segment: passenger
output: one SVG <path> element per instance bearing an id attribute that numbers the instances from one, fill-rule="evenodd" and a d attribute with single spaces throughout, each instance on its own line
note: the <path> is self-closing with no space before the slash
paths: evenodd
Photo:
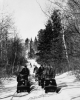
<path id="1" fill-rule="evenodd" d="M 40 76 L 43 74 L 44 68 L 42 64 L 38 69 L 37 74 Z"/>
<path id="2" fill-rule="evenodd" d="M 30 66 L 32 69 L 32 64 L 30 62 Z"/>
<path id="3" fill-rule="evenodd" d="M 42 82 L 43 83 L 42 81 L 44 80 L 43 77 L 43 73 L 44 69 L 43 65 L 41 65 L 38 70 L 37 72 L 38 78 L 38 83 L 40 86 Z"/>
<path id="4" fill-rule="evenodd" d="M 39 80 L 37 79 L 38 77 L 38 73 L 37 75 L 38 69 L 38 68 L 35 64 L 34 67 L 33 72 L 35 76 L 35 80 Z"/>
<path id="5" fill-rule="evenodd" d="M 34 67 L 33 73 L 36 73 L 38 70 L 38 68 L 35 64 Z"/>

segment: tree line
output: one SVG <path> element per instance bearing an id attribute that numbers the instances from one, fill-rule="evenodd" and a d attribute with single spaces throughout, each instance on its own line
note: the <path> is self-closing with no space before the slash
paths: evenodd
<path id="1" fill-rule="evenodd" d="M 30 38 L 32 39 L 26 38 L 25 41 L 25 45 L 27 53 L 27 58 L 32 59 L 36 58 L 37 49 L 38 41 L 37 37 L 35 37 L 35 39 Z"/>
<path id="2" fill-rule="evenodd" d="M 12 18 L 11 20 L 10 16 L 4 16 L 4 18 L 1 18 L 0 21 L 0 76 L 4 75 L 2 76 L 8 75 L 17 74 L 18 71 L 20 66 L 24 65 L 27 61 L 25 57 L 25 46 L 21 39 L 19 38 L 17 32 L 16 32 L 14 27 L 13 25 Z"/>
<path id="3" fill-rule="evenodd" d="M 62 9 L 62 4 L 56 1 L 56 3 L 50 0 L 48 0 L 50 3 L 55 4 L 61 9 L 51 9 L 51 14 L 49 10 L 49 13 L 48 20 L 45 26 L 45 29 L 40 29 L 38 33 L 37 40 L 38 38 L 37 53 L 37 57 L 36 61 L 40 64 L 44 65 L 45 66 L 53 67 L 53 70 L 55 74 L 59 73 L 72 70 L 80 70 L 80 17 L 80 4 L 79 0 L 69 0 L 67 3 L 67 7 L 63 8 Z M 46 15 L 48 15 L 47 13 Z"/>

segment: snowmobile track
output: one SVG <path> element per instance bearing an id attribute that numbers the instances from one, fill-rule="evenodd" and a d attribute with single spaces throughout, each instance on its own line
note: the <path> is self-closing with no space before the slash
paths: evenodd
<path id="1" fill-rule="evenodd" d="M 1 99 L 3 99 L 8 98 L 12 96 L 13 97 L 16 92 L 12 95 L 10 95 L 0 98 Z"/>
<path id="2" fill-rule="evenodd" d="M 13 100 L 14 97 L 22 97 L 28 95 L 28 93 L 27 92 L 21 95 L 22 94 L 16 92 L 12 95 L 10 95 L 0 98 L 0 100 L 3 99 L 11 97 L 11 99 L 9 100 Z"/>
<path id="3" fill-rule="evenodd" d="M 15 92 L 12 96 L 10 100 L 13 100 L 14 97 L 21 97 L 25 96 L 29 94 L 28 92 L 24 93 L 23 91 L 23 93 L 19 93 Z"/>

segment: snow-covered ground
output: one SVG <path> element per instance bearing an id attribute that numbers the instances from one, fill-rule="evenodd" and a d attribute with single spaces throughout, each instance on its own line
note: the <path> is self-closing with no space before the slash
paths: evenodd
<path id="1" fill-rule="evenodd" d="M 33 65 L 36 65 L 39 69 L 40 66 L 36 61 L 35 59 L 28 59 L 28 64 L 27 65 L 30 71 L 31 76 L 33 74 L 34 75 L 33 71 L 35 66 Z M 31 62 L 31 66 L 30 64 Z"/>
<path id="2" fill-rule="evenodd" d="M 60 85 L 62 88 L 60 92 L 58 93 L 53 93 L 53 92 L 45 94 L 44 88 L 43 90 L 39 85 L 38 87 L 38 84 L 33 77 L 30 77 L 33 83 L 34 81 L 34 84 L 33 84 L 35 88 L 34 88 L 29 95 L 26 91 L 25 93 L 20 93 L 16 94 L 16 87 L 17 85 L 16 78 L 15 76 L 10 78 L 3 79 L 3 78 L 1 79 L 2 83 L 1 85 L 0 83 L 0 100 L 80 100 L 80 82 L 76 80 L 75 76 L 72 74 L 70 73 L 72 72 L 68 72 L 64 73 L 60 75 L 56 76 L 56 81 L 59 87 Z"/>

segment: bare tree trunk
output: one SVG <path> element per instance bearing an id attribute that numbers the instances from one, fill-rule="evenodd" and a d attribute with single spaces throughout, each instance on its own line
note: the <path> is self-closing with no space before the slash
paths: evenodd
<path id="1" fill-rule="evenodd" d="M 65 40 L 64 32 L 62 36 L 64 48 L 65 50 L 65 54 L 68 65 L 69 68 L 67 68 L 67 71 L 70 67 L 69 60 L 67 48 Z"/>
<path id="2" fill-rule="evenodd" d="M 7 40 L 8 36 L 7 30 L 5 34 L 6 38 L 5 36 L 6 39 L 5 43 L 6 49 L 6 63 L 5 68 L 7 72 L 7 65 L 9 64 L 8 61 L 8 55 L 7 57 L 8 51 L 8 46 L 7 42 L 8 43 L 7 41 L 8 39 Z"/>
<path id="3" fill-rule="evenodd" d="M 12 67 L 12 73 L 13 75 L 14 66 L 16 57 L 16 53 L 15 51 L 15 56 L 14 61 Z"/>

